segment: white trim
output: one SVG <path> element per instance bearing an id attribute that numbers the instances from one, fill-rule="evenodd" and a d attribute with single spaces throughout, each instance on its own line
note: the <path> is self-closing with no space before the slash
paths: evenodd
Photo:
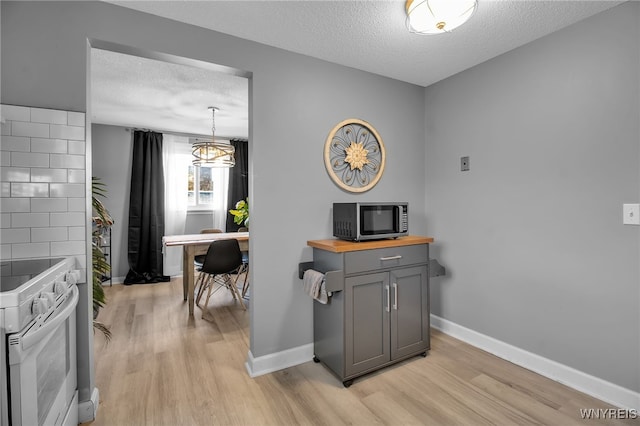
<path id="1" fill-rule="evenodd" d="M 313 357 L 313 343 L 308 344 L 289 349 L 279 352 L 258 357 L 254 357 L 250 350 L 248 353 L 247 360 L 245 364 L 249 376 L 253 378 L 259 376 L 290 367 L 310 361 Z"/>
<path id="2" fill-rule="evenodd" d="M 117 277 L 112 277 L 111 282 L 110 284 L 108 280 L 101 283 L 103 287 L 108 287 L 111 285 L 117 285 L 124 284 L 125 276 L 115 276 Z M 170 277 L 171 279 L 182 278 L 183 276 L 182 271 L 180 271 L 180 273 L 175 275 L 171 275 Z"/>
<path id="3" fill-rule="evenodd" d="M 90 399 L 86 401 L 79 402 L 78 407 L 78 421 L 80 424 L 90 422 L 96 419 L 99 403 L 99 389 L 94 387 L 92 391 Z"/>
<path id="4" fill-rule="evenodd" d="M 108 280 L 102 283 L 103 287 L 107 287 L 111 284 L 123 284 L 125 279 L 125 276 L 119 276 L 117 277 L 113 277 L 111 278 L 111 282 L 110 284 Z"/>
<path id="5" fill-rule="evenodd" d="M 446 334 L 470 344 L 492 354 L 577 390 L 624 409 L 632 409 L 640 411 L 640 393 L 633 391 L 541 356 L 535 354 L 475 331 L 432 314 L 430 318 L 432 327 Z"/>

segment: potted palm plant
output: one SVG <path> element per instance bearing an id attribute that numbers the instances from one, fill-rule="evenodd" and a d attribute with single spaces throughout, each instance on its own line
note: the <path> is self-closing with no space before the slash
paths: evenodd
<path id="1" fill-rule="evenodd" d="M 104 183 L 100 182 L 99 178 L 92 177 L 92 208 L 93 212 L 92 219 L 93 224 L 92 235 L 92 269 L 93 307 L 94 317 L 93 324 L 94 328 L 102 332 L 109 341 L 111 333 L 108 327 L 104 324 L 97 320 L 98 312 L 106 304 L 106 298 L 102 284 L 103 278 L 110 275 L 111 271 L 111 267 L 109 263 L 102 247 L 102 242 L 105 234 L 113 224 L 114 222 L 108 211 L 98 197 L 106 198 L 106 187 Z"/>

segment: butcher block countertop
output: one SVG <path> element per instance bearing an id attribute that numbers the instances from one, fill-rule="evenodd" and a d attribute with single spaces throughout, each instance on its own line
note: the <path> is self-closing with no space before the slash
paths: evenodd
<path id="1" fill-rule="evenodd" d="M 316 248 L 336 253 L 384 248 L 433 243 L 434 239 L 431 237 L 415 236 L 411 236 L 400 237 L 396 239 L 392 239 L 376 240 L 356 242 L 336 239 L 314 240 L 307 241 L 307 245 Z"/>

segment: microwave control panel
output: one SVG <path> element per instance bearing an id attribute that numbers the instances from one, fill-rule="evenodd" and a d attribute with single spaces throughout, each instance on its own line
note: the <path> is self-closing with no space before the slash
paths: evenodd
<path id="1" fill-rule="evenodd" d="M 409 206 L 405 205 L 404 206 L 400 206 L 401 211 L 400 220 L 400 232 L 408 232 L 408 207 Z"/>

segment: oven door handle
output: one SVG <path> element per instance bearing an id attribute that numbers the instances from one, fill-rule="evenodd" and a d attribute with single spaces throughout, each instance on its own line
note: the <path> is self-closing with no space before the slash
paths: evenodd
<path id="1" fill-rule="evenodd" d="M 54 317 L 49 317 L 40 327 L 34 330 L 30 329 L 25 332 L 21 337 L 21 348 L 23 351 L 38 343 L 45 336 L 56 328 L 65 321 L 66 321 L 69 316 L 74 313 L 76 307 L 79 299 L 79 292 L 76 286 L 72 286 L 72 295 L 64 302 L 66 305 L 62 310 L 56 313 Z"/>

